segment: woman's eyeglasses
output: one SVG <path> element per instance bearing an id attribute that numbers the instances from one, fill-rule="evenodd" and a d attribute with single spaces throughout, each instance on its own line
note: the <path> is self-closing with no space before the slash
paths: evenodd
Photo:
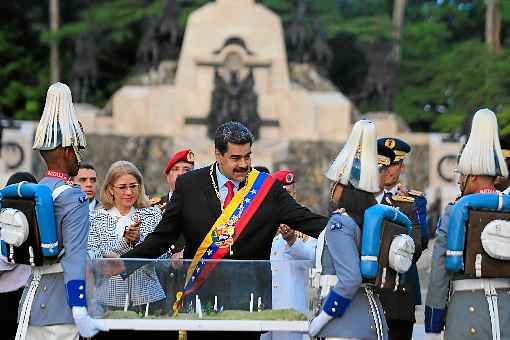
<path id="1" fill-rule="evenodd" d="M 128 185 L 119 185 L 117 186 L 113 185 L 114 188 L 122 192 L 126 192 L 129 190 L 133 191 L 131 192 L 138 191 L 140 186 L 139 184 L 130 184 Z"/>

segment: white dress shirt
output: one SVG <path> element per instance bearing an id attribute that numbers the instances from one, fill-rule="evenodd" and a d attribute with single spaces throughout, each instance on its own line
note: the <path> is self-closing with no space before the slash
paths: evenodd
<path id="1" fill-rule="evenodd" d="M 218 189 L 220 197 L 221 205 L 222 207 L 223 205 L 226 197 L 228 193 L 228 190 L 226 186 L 227 181 L 231 181 L 234 185 L 234 195 L 239 189 L 240 182 L 228 179 L 227 177 L 222 174 L 220 170 L 218 165 L 216 163 L 216 176 L 218 183 Z"/>
<path id="2" fill-rule="evenodd" d="M 389 189 L 385 189 L 377 195 L 375 197 L 376 201 L 380 204 L 383 198 L 386 193 L 390 193 L 392 196 L 397 194 L 398 189 L 397 186 L 398 185 L 396 185 Z"/>

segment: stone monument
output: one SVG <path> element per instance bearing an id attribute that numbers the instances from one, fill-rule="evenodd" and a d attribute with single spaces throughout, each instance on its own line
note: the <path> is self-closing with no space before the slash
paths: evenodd
<path id="1" fill-rule="evenodd" d="M 264 165 L 272 170 L 288 166 L 294 168 L 299 178 L 298 189 L 302 203 L 325 213 L 328 197 L 328 184 L 323 174 L 349 133 L 354 119 L 352 104 L 344 95 L 330 86 L 323 87 L 319 90 L 298 84 L 290 79 L 283 29 L 280 17 L 255 0 L 215 0 L 190 13 L 185 31 L 174 82 L 169 84 L 145 85 L 125 85 L 116 92 L 111 101 L 111 115 L 100 115 L 84 106 L 78 106 L 77 111 L 88 135 L 92 161 L 99 165 L 99 172 L 104 174 L 110 163 L 121 158 L 132 161 L 144 171 L 148 193 L 163 193 L 165 188 L 161 173 L 168 156 L 179 149 L 192 148 L 196 156 L 196 166 L 202 166 L 214 161 L 214 147 L 211 138 L 217 125 L 229 119 L 239 120 L 249 126 L 257 138 L 253 151 L 253 165 Z M 436 175 L 437 159 L 444 150 L 440 137 L 433 138 L 426 134 L 412 133 L 394 114 L 380 113 L 367 116 L 377 122 L 379 136 L 398 135 L 410 142 L 414 150 L 408 171 L 407 182 L 415 188 L 424 190 L 430 186 L 443 186 L 446 182 Z"/>
<path id="2" fill-rule="evenodd" d="M 290 82 L 283 31 L 280 17 L 254 0 L 218 0 L 204 5 L 189 16 L 177 68 L 175 83 L 171 85 L 145 86 L 123 86 L 112 98 L 112 117 L 97 117 L 90 115 L 82 118 L 86 131 L 93 133 L 104 133 L 127 136 L 149 136 L 172 137 L 175 149 L 190 147 L 195 151 L 199 165 L 213 161 L 213 145 L 210 138 L 218 124 L 229 119 L 239 120 L 250 127 L 258 139 L 254 151 L 254 158 L 258 164 L 265 164 L 271 168 L 274 162 L 286 154 L 289 141 L 315 141 L 324 140 L 341 143 L 350 130 L 352 103 L 338 91 L 312 92 Z"/>

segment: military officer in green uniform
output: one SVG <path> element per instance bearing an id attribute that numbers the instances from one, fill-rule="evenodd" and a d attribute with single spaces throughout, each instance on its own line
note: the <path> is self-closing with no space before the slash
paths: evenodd
<path id="1" fill-rule="evenodd" d="M 415 243 L 415 250 L 412 267 L 406 275 L 404 286 L 401 290 L 396 291 L 385 289 L 380 292 L 380 300 L 384 309 L 389 331 L 389 340 L 403 340 L 412 338 L 413 328 L 415 321 L 415 306 L 421 303 L 419 282 L 416 263 L 422 252 L 421 242 L 422 238 L 415 198 L 409 195 L 407 191 L 401 191 L 398 183 L 400 174 L 404 168 L 403 161 L 411 149 L 407 143 L 397 138 L 380 138 L 378 142 L 378 161 L 380 177 L 381 192 L 375 195 L 378 203 L 395 207 L 408 216 L 413 223 L 413 239 Z"/>

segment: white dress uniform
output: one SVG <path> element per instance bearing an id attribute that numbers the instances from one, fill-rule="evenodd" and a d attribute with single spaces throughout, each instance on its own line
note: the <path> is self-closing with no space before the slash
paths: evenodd
<path id="1" fill-rule="evenodd" d="M 306 281 L 309 277 L 308 272 L 309 267 L 305 263 L 300 261 L 296 263 L 284 261 L 298 260 L 313 261 L 317 242 L 316 238 L 308 237 L 306 241 L 298 237 L 290 247 L 280 233 L 273 240 L 270 257 L 272 274 L 272 309 L 283 309 L 292 308 L 303 313 L 307 313 L 308 309 L 306 304 L 304 291 Z M 308 335 L 297 332 L 270 332 L 262 335 L 260 340 L 298 340 L 309 339 Z"/>

